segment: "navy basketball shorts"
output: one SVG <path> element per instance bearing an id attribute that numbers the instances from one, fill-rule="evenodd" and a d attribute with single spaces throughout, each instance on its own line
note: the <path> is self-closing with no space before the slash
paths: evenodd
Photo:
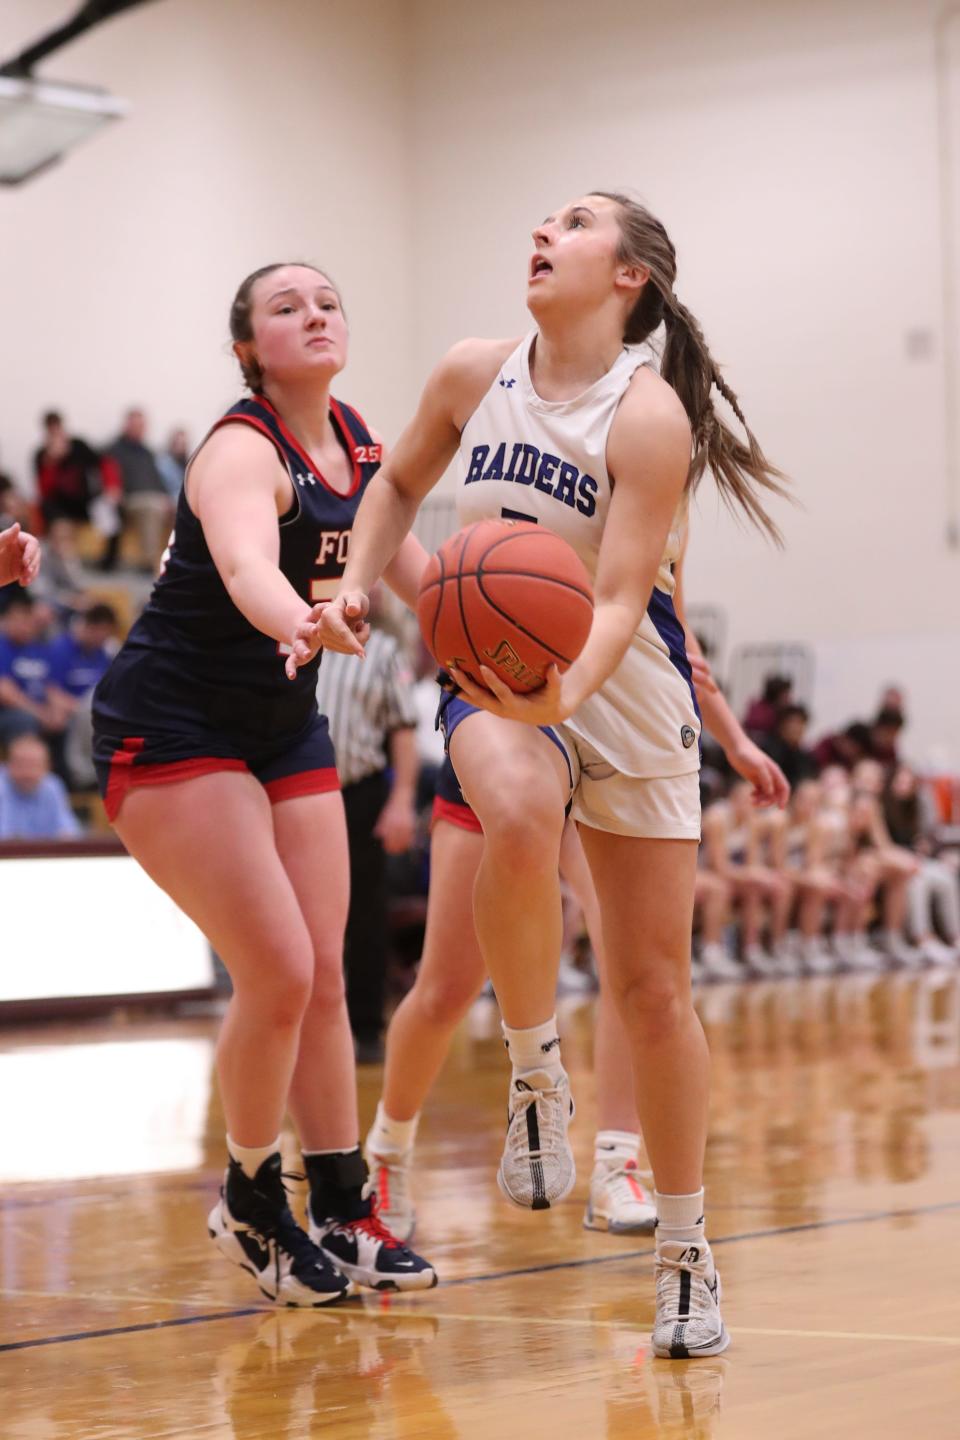
<path id="1" fill-rule="evenodd" d="M 249 773 L 263 785 L 271 804 L 290 799 L 335 791 L 340 788 L 327 718 L 315 712 L 298 731 L 268 738 L 209 731 L 157 732 L 122 736 L 95 731 L 93 753 L 99 788 L 109 820 L 116 819 L 126 794 L 135 787 L 174 783 L 219 772 Z"/>
<path id="2" fill-rule="evenodd" d="M 445 755 L 438 777 L 431 815 L 431 824 L 443 820 L 469 832 L 482 834 L 482 827 L 478 818 L 464 798 L 449 755 Z"/>

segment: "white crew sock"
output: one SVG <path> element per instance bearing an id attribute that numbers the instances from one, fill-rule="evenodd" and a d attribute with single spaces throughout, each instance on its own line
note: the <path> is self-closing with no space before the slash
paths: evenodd
<path id="1" fill-rule="evenodd" d="M 603 1166 L 610 1169 L 619 1169 L 628 1161 L 638 1162 L 639 1157 L 640 1137 L 637 1133 L 612 1130 L 602 1130 L 597 1132 L 595 1139 L 594 1160 L 595 1166 Z"/>
<path id="2" fill-rule="evenodd" d="M 680 1195 L 666 1195 L 655 1191 L 655 1200 L 657 1216 L 656 1242 L 658 1247 L 668 1243 L 693 1244 L 705 1244 L 704 1215 L 704 1190 L 692 1194 Z"/>
<path id="3" fill-rule="evenodd" d="M 258 1147 L 247 1147 L 239 1145 L 228 1134 L 226 1141 L 228 1153 L 242 1168 L 244 1172 L 249 1178 L 253 1179 L 264 1161 L 274 1154 L 280 1152 L 280 1136 L 269 1145 Z"/>
<path id="4" fill-rule="evenodd" d="M 544 1071 L 554 1077 L 559 1076 L 563 1070 L 560 1054 L 560 1042 L 555 1014 L 541 1025 L 525 1029 L 512 1029 L 502 1022 L 502 1031 L 512 1064 L 514 1076 L 535 1071 Z"/>
<path id="5" fill-rule="evenodd" d="M 413 1147 L 419 1120 L 419 1112 L 410 1120 L 404 1121 L 396 1120 L 388 1115 L 382 1100 L 378 1102 L 376 1116 L 368 1138 L 369 1147 L 375 1154 L 404 1154 Z"/>

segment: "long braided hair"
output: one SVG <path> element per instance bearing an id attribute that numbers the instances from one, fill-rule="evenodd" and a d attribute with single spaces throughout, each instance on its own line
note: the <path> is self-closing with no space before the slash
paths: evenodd
<path id="1" fill-rule="evenodd" d="M 660 366 L 662 377 L 674 388 L 689 418 L 693 434 L 693 451 L 687 487 L 695 488 L 706 468 L 712 470 L 724 503 L 732 510 L 744 512 L 749 520 L 778 544 L 783 544 L 779 528 L 764 508 L 764 493 L 786 497 L 785 476 L 768 461 L 746 421 L 738 400 L 711 354 L 699 322 L 673 292 L 677 273 L 676 252 L 663 224 L 643 206 L 623 193 L 598 190 L 589 192 L 617 204 L 621 240 L 618 258 L 624 263 L 647 266 L 651 275 L 627 319 L 624 344 L 640 344 L 664 323 L 666 339 Z M 717 413 L 710 395 L 714 387 L 724 398 L 743 428 L 745 439 L 738 437 Z"/>

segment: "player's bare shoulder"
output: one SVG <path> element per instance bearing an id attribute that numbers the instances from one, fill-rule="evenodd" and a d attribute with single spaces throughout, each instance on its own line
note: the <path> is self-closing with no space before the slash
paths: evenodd
<path id="1" fill-rule="evenodd" d="M 632 461 L 642 457 L 657 464 L 677 469 L 685 477 L 691 455 L 692 435 L 689 419 L 676 391 L 649 367 L 643 365 L 633 375 L 619 406 L 608 436 L 607 454 L 610 473 L 615 476 L 631 466 Z"/>
<path id="2" fill-rule="evenodd" d="M 248 423 L 237 422 L 219 425 L 205 438 L 189 463 L 186 480 L 186 499 L 196 514 L 201 486 L 207 493 L 213 488 L 247 486 L 270 487 L 288 503 L 289 480 L 272 441 Z"/>
<path id="3" fill-rule="evenodd" d="M 460 341 L 449 350 L 435 371 L 434 380 L 444 388 L 450 411 L 458 428 L 462 429 L 489 389 L 502 366 L 519 344 L 519 337 L 498 340 L 471 338 Z"/>

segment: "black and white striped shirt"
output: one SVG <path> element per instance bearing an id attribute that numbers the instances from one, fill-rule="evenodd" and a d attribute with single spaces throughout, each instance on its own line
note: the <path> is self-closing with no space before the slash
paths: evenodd
<path id="1" fill-rule="evenodd" d="M 341 785 L 354 784 L 385 769 L 389 762 L 386 742 L 390 733 L 396 729 L 417 727 L 417 714 L 413 696 L 414 679 L 411 668 L 397 640 L 384 630 L 372 630 L 365 646 L 366 658 L 363 662 L 352 656 L 335 652 L 324 652 L 318 678 L 317 699 L 320 712 L 328 717 Z"/>

